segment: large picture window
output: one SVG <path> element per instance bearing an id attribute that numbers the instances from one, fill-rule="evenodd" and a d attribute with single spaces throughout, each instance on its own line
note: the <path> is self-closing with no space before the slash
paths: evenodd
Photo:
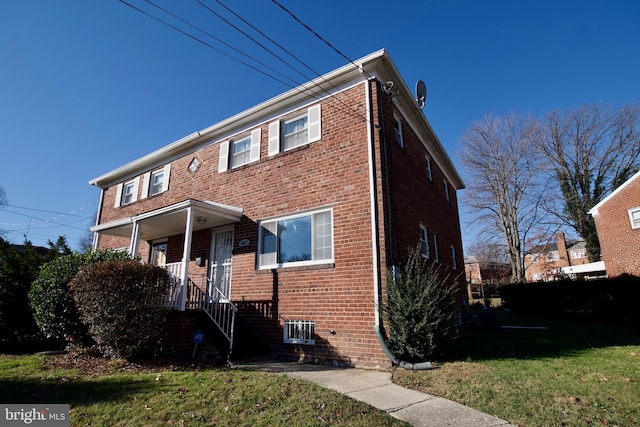
<path id="1" fill-rule="evenodd" d="M 259 268 L 270 268 L 284 266 L 304 265 L 331 262 L 333 258 L 332 213 L 331 209 L 327 209 L 304 214 L 298 214 L 260 222 L 260 247 Z"/>

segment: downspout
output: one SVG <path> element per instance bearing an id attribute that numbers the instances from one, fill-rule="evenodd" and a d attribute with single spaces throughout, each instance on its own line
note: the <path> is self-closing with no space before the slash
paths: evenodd
<path id="1" fill-rule="evenodd" d="M 380 280 L 381 276 L 380 265 L 379 233 L 378 222 L 377 194 L 376 181 L 375 158 L 374 124 L 371 91 L 370 87 L 371 83 L 375 78 L 365 79 L 367 118 L 368 124 L 367 128 L 368 144 L 369 178 L 370 190 L 372 245 L 374 298 L 374 329 L 381 347 L 394 366 L 398 366 L 410 370 L 425 370 L 433 367 L 431 362 L 410 363 L 397 358 L 389 348 L 383 335 L 380 328 L 380 313 L 379 309 L 380 295 Z"/>
<path id="2" fill-rule="evenodd" d="M 104 189 L 101 188 L 100 191 L 101 191 L 100 196 L 98 210 L 96 216 L 95 226 L 99 225 L 101 217 L 103 201 L 104 201 Z M 100 237 L 100 236 L 99 232 L 95 232 L 93 238 L 92 245 L 92 249 L 97 251 L 99 243 Z"/>

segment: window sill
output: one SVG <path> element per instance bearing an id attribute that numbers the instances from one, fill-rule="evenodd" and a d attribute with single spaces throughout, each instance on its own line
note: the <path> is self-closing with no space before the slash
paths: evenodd
<path id="1" fill-rule="evenodd" d="M 331 263 L 327 263 L 307 265 L 297 266 L 290 266 L 266 267 L 259 268 L 257 271 L 258 274 L 271 274 L 274 270 L 278 272 L 291 272 L 312 270 L 335 269 L 335 263 Z"/>

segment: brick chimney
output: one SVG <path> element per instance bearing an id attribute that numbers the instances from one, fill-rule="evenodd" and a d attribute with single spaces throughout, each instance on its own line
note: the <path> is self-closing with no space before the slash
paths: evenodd
<path id="1" fill-rule="evenodd" d="M 555 237 L 556 237 L 559 258 L 561 262 L 565 263 L 568 267 L 570 264 L 570 260 L 568 255 L 565 236 L 563 232 L 558 232 Z"/>

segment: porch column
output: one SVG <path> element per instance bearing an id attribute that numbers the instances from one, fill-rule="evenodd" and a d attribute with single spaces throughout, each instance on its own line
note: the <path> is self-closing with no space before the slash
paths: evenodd
<path id="1" fill-rule="evenodd" d="M 138 254 L 141 230 L 140 229 L 140 225 L 138 221 L 134 221 L 133 226 L 131 239 L 129 249 L 129 254 L 134 257 Z"/>
<path id="2" fill-rule="evenodd" d="M 186 291 L 188 284 L 188 269 L 190 257 L 193 226 L 193 210 L 190 206 L 187 210 L 187 214 L 185 234 L 182 263 L 181 280 L 180 310 L 180 311 L 184 311 L 186 307 Z"/>

